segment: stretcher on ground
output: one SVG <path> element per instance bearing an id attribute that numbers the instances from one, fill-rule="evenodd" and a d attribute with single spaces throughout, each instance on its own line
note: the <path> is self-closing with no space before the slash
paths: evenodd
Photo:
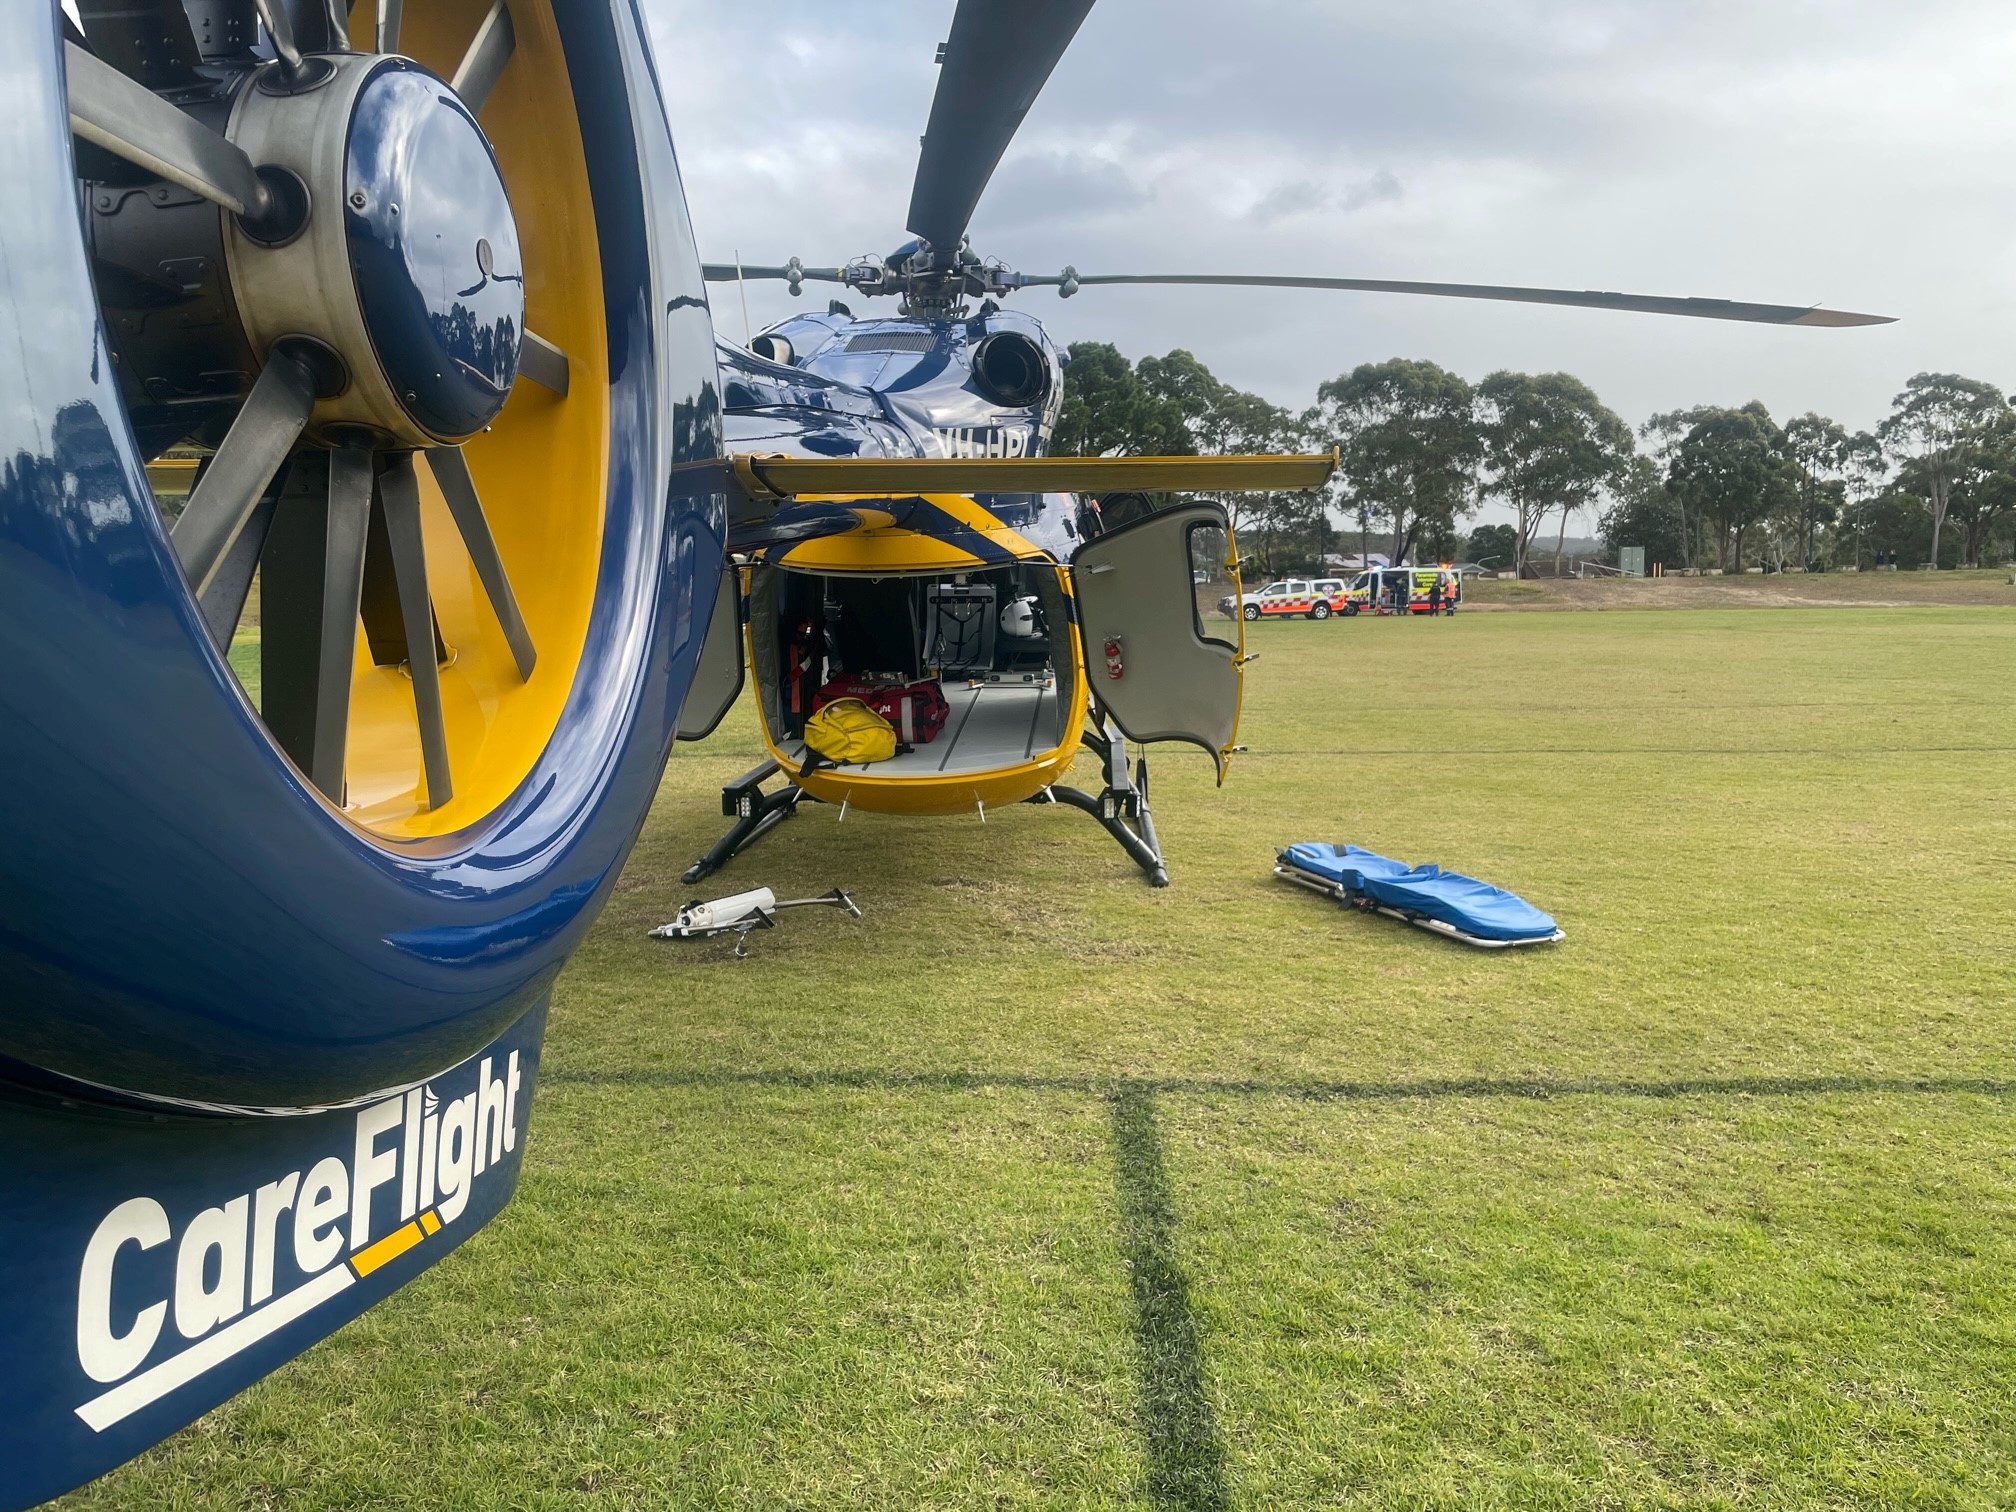
<path id="1" fill-rule="evenodd" d="M 1299 886 L 1334 898 L 1341 904 L 1385 915 L 1479 948 L 1494 949 L 1560 941 L 1565 937 L 1553 918 L 1512 893 L 1483 881 L 1431 865 L 1413 866 L 1352 845 L 1300 842 L 1277 852 L 1276 875 Z"/>

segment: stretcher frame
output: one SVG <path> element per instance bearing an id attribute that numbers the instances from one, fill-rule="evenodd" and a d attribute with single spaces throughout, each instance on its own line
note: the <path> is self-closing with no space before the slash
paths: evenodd
<path id="1" fill-rule="evenodd" d="M 1557 943 L 1565 939 L 1565 932 L 1557 927 L 1552 935 L 1516 940 L 1490 939 L 1466 932 L 1446 922 L 1411 911 L 1379 903 L 1365 895 L 1301 870 L 1285 859 L 1277 857 L 1274 874 L 1298 886 L 1331 898 L 1338 903 L 1366 912 L 1380 914 L 1480 949 L 1496 950 L 1533 945 Z"/>

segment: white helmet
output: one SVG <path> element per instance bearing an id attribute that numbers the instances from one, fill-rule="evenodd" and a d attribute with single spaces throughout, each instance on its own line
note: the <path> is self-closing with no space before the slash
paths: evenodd
<path id="1" fill-rule="evenodd" d="M 1000 632 L 1009 638 L 1032 639 L 1039 635 L 1036 599 L 1032 596 L 1012 600 L 1005 605 L 1000 616 Z"/>

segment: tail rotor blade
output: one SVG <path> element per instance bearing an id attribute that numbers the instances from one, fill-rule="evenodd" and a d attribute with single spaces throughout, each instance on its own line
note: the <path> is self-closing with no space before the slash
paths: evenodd
<path id="1" fill-rule="evenodd" d="M 291 469 L 261 563 L 262 607 L 262 715 L 270 731 L 318 789 L 334 803 L 343 803 L 352 677 L 373 485 L 373 460 L 367 451 L 346 448 L 332 453 L 306 452 Z"/>
<path id="2" fill-rule="evenodd" d="M 71 41 L 64 44 L 70 125 L 76 135 L 153 174 L 166 179 L 237 214 L 256 220 L 270 212 L 272 193 L 258 177 L 253 162 L 240 148 Z"/>
<path id="3" fill-rule="evenodd" d="M 422 750 L 428 808 L 439 808 L 453 796 L 439 670 L 434 651 L 432 604 L 427 580 L 417 478 L 410 453 L 395 458 L 379 477 L 380 498 L 408 650 L 407 665 L 412 679 Z"/>
<path id="4" fill-rule="evenodd" d="M 462 448 L 442 447 L 427 451 L 427 460 L 457 526 L 508 643 L 522 679 L 529 679 L 536 664 L 536 652 L 483 509 Z"/>
<path id="5" fill-rule="evenodd" d="M 253 0 L 281 66 L 289 77 L 297 75 L 302 68 L 302 52 L 297 41 L 291 13 L 285 0 Z"/>
<path id="6" fill-rule="evenodd" d="M 370 452 L 346 447 L 330 457 L 324 548 L 324 573 L 320 598 L 314 734 L 311 779 L 333 802 L 342 802 L 351 685 L 373 483 L 373 460 Z"/>
<path id="7" fill-rule="evenodd" d="M 515 49 L 515 32 L 506 0 L 495 0 L 476 32 L 449 82 L 472 115 L 479 113 Z"/>
<path id="8" fill-rule="evenodd" d="M 313 378 L 303 364 L 283 351 L 273 352 L 222 443 L 190 495 L 170 537 L 198 597 L 210 587 L 210 583 L 303 429 L 314 401 Z"/>
<path id="9" fill-rule="evenodd" d="M 528 329 L 523 334 L 520 347 L 519 374 L 543 386 L 563 398 L 568 394 L 570 385 L 570 361 L 563 349 Z"/>

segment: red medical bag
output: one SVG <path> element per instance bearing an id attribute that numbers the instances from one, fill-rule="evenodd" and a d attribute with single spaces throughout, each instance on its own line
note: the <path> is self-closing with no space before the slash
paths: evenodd
<path id="1" fill-rule="evenodd" d="M 900 742 L 908 746 L 929 743 L 941 731 L 949 715 L 949 706 L 937 681 L 928 679 L 913 682 L 879 679 L 872 676 L 844 675 L 828 681 L 813 697 L 813 712 L 838 698 L 857 698 L 890 722 Z"/>

